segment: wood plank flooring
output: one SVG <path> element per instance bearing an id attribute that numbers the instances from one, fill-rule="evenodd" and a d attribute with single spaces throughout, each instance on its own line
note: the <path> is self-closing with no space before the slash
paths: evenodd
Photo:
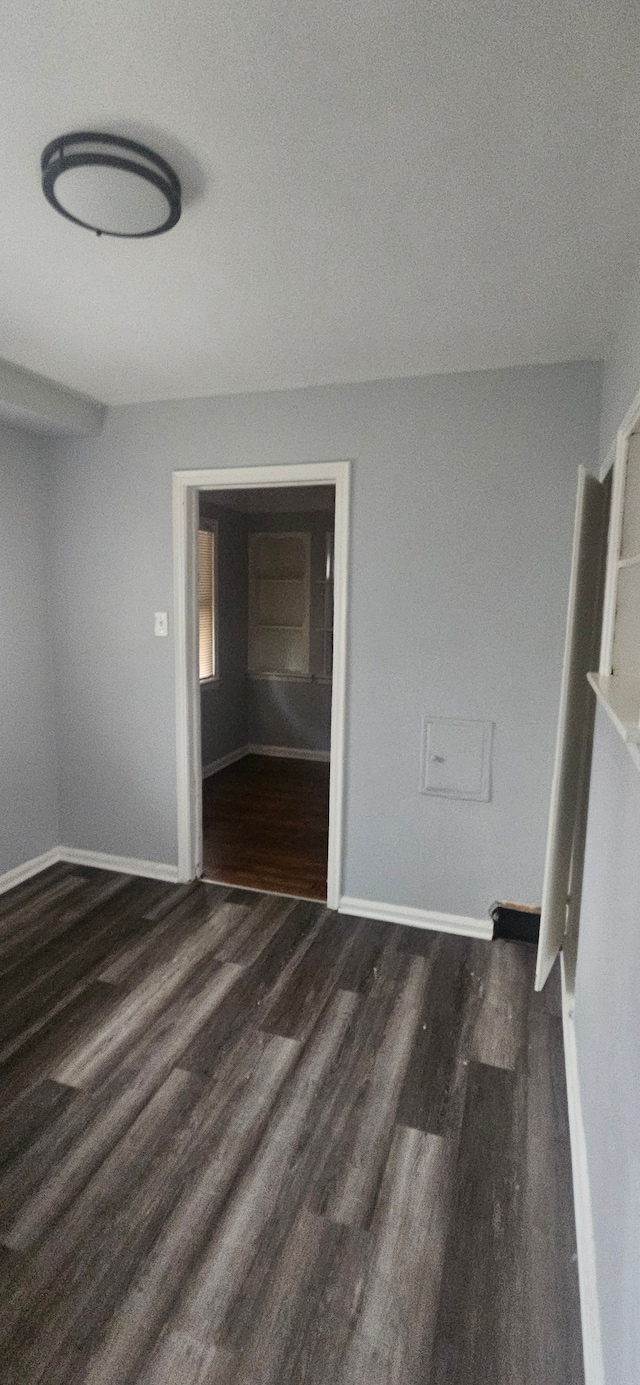
<path id="1" fill-rule="evenodd" d="M 533 993 L 533 950 L 521 943 L 488 943 L 337 916 L 321 905 L 204 884 L 176 887 L 60 865 L 0 898 L 0 968 L 3 1002 L 0 1066 L 0 1380 L 8 1385 L 486 1385 L 583 1385 L 570 1166 L 557 975 L 548 994 Z"/>
<path id="2" fill-rule="evenodd" d="M 204 877 L 210 880 L 312 899 L 326 900 L 329 798 L 329 764 L 253 755 L 252 754 L 203 781 L 203 847 Z"/>

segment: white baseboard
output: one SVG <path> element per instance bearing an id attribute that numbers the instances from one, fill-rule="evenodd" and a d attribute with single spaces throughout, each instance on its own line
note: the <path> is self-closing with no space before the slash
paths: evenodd
<path id="1" fill-rule="evenodd" d="M 290 747 L 273 746 L 254 744 L 248 744 L 210 763 L 203 767 L 202 774 L 203 779 L 215 774 L 232 764 L 249 755 L 259 755 L 272 757 L 329 763 L 331 756 L 329 751 Z"/>
<path id="2" fill-rule="evenodd" d="M 177 865 L 120 856 L 89 850 L 61 847 L 58 851 L 56 859 L 78 865 L 82 865 L 174 883 L 178 882 L 178 869 Z"/>
<path id="3" fill-rule="evenodd" d="M 346 896 L 341 896 L 337 911 L 345 914 L 399 924 L 422 929 L 432 930 L 487 940 L 491 940 L 493 933 L 493 923 L 491 919 L 479 919 L 467 916 L 452 915 L 405 906 L 373 901 Z"/>
<path id="4" fill-rule="evenodd" d="M 564 957 L 561 952 L 562 1008 L 566 1080 L 570 1134 L 581 1314 L 585 1385 L 605 1385 L 604 1367 L 602 1352 L 595 1247 L 586 1144 L 582 1113 L 575 1030 L 573 1015 L 573 997 L 567 985 Z"/>
<path id="5" fill-rule="evenodd" d="M 250 752 L 250 747 L 246 745 L 232 751 L 202 767 L 202 775 L 203 779 L 215 774 L 219 772 L 223 769 L 247 756 Z"/>
<path id="6" fill-rule="evenodd" d="M 174 883 L 178 882 L 178 867 L 170 864 L 125 857 L 94 851 L 64 847 L 56 847 L 0 875 L 0 894 L 7 892 L 51 866 L 61 862 L 78 865 L 82 865 Z"/>
<path id="7" fill-rule="evenodd" d="M 10 890 L 61 860 L 60 848 L 54 847 L 43 853 L 0 875 L 0 894 Z"/>
<path id="8" fill-rule="evenodd" d="M 328 763 L 331 757 L 330 751 L 251 744 L 247 749 L 247 753 L 271 757 L 321 762 Z"/>

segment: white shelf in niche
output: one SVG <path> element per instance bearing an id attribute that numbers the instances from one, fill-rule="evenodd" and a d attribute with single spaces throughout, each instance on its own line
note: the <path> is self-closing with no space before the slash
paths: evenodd
<path id="1" fill-rule="evenodd" d="M 587 678 L 599 701 L 615 727 L 626 743 L 640 746 L 640 677 L 628 675 L 608 675 L 589 672 Z"/>

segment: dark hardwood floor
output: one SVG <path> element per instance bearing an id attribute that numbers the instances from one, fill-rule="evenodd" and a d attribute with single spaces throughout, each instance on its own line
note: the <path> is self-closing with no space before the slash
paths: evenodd
<path id="1" fill-rule="evenodd" d="M 203 854 L 205 879 L 326 901 L 329 785 L 329 764 L 261 756 L 249 756 L 203 781 Z"/>
<path id="2" fill-rule="evenodd" d="M 0 899 L 0 965 L 3 993 L 0 1064 L 0 1378 L 4 1385 L 485 1385 L 582 1385 L 578 1295 L 558 981 L 543 996 L 533 993 L 533 948 L 508 942 L 488 943 L 337 916 L 319 905 L 208 885 L 172 886 L 59 865 Z"/>

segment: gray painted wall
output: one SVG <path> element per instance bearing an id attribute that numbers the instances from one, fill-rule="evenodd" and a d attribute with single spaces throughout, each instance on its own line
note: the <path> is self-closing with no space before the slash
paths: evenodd
<path id="1" fill-rule="evenodd" d="M 43 443 L 32 436 L 2 425 L 0 432 L 0 875 L 58 844 L 55 744 L 52 699 L 51 634 L 49 616 L 48 506 L 49 478 L 43 462 Z"/>
<path id="2" fill-rule="evenodd" d="M 581 1092 L 593 1211 L 606 1385 L 636 1385 L 640 1378 L 640 1053 L 640 775 L 623 742 L 601 708 L 597 708 L 576 983 L 575 1021 Z"/>
<path id="3" fill-rule="evenodd" d="M 540 893 L 563 643 L 577 465 L 595 463 L 601 372 L 594 363 L 569 364 L 156 404 L 112 410 L 100 438 L 57 445 L 56 528 L 57 661 L 61 809 L 64 838 L 77 846 L 172 862 L 177 860 L 173 642 L 153 637 L 153 610 L 172 609 L 171 469 L 290 462 L 353 457 L 344 890 L 350 895 L 483 917 L 495 897 L 535 902 Z M 486 804 L 424 798 L 417 793 L 421 717 L 426 714 L 489 718 L 496 723 L 492 802 Z"/>
<path id="4" fill-rule="evenodd" d="M 288 679 L 249 679 L 247 681 L 247 711 L 248 739 L 251 744 L 330 751 L 331 735 L 331 684 L 311 681 Z"/>
<path id="5" fill-rule="evenodd" d="M 576 981 L 575 1018 L 581 1091 L 593 1212 L 606 1385 L 635 1385 L 640 1378 L 640 1080 L 640 775 L 617 733 L 599 709 L 596 723 Z M 604 375 L 600 439 L 603 459 L 640 385 L 640 277 L 629 297 Z"/>
<path id="6" fill-rule="evenodd" d="M 247 744 L 246 681 L 247 611 L 248 593 L 246 553 L 246 524 L 244 515 L 201 501 L 201 513 L 217 520 L 218 531 L 217 580 L 217 650 L 219 679 L 201 685 L 201 715 L 202 763 L 204 767 Z"/>

